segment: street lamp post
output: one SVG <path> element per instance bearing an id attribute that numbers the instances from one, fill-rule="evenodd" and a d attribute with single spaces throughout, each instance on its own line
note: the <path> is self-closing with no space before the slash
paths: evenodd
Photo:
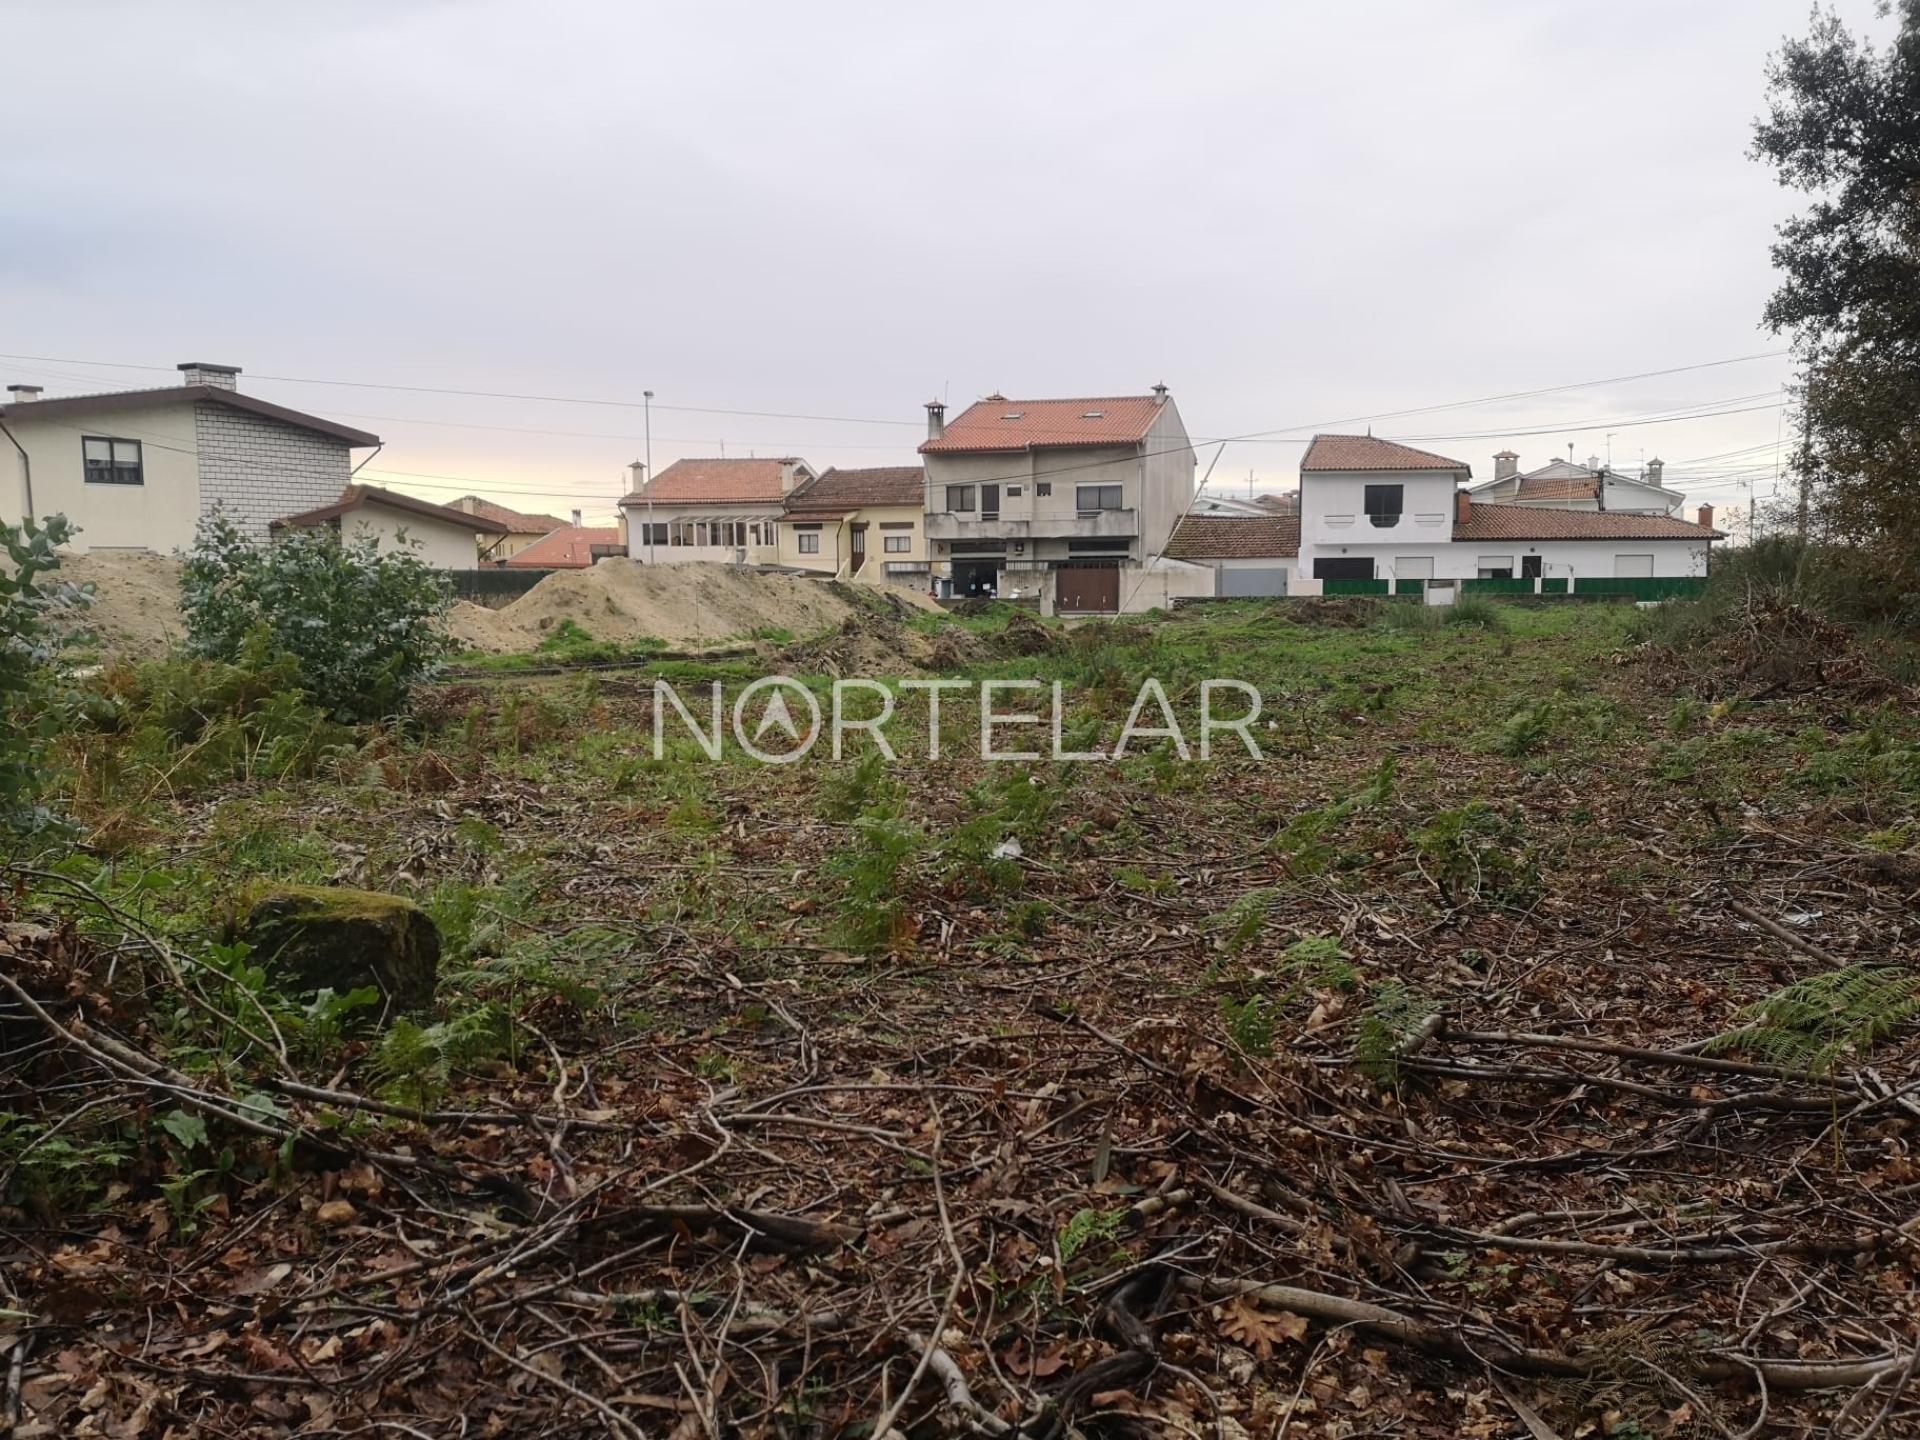
<path id="1" fill-rule="evenodd" d="M 655 539 L 654 506 L 652 486 L 654 473 L 651 461 L 651 438 L 650 411 L 653 392 L 649 389 L 643 392 L 645 407 L 645 457 L 646 467 L 648 544 L 647 549 L 649 565 L 655 563 L 654 548 Z"/>

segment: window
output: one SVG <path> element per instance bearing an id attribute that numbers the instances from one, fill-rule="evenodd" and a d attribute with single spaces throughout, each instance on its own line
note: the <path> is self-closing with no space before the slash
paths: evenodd
<path id="1" fill-rule="evenodd" d="M 1123 504 L 1123 486 L 1117 485 L 1076 485 L 1076 509 L 1083 514 L 1091 514 L 1107 510 L 1120 510 Z"/>
<path id="2" fill-rule="evenodd" d="M 1019 497 L 1023 495 L 1023 487 L 1019 485 L 1009 485 L 1005 487 L 1005 495 L 1010 498 Z"/>
<path id="3" fill-rule="evenodd" d="M 1521 577 L 1528 579 L 1541 578 L 1543 570 L 1543 557 L 1537 554 L 1521 556 Z"/>
<path id="4" fill-rule="evenodd" d="M 972 512 L 975 508 L 975 487 L 971 485 L 948 485 L 946 489 L 946 509 L 950 512 Z"/>
<path id="5" fill-rule="evenodd" d="M 1434 570 L 1434 557 L 1403 556 L 1392 563 L 1394 578 L 1402 580 L 1429 580 L 1433 578 Z"/>
<path id="6" fill-rule="evenodd" d="M 1634 578 L 1651 577 L 1654 572 L 1654 557 L 1650 554 L 1617 554 L 1615 561 L 1615 577 L 1620 578 Z"/>
<path id="7" fill-rule="evenodd" d="M 909 553 L 911 548 L 911 534 L 887 534 L 882 536 L 884 553 L 902 554 Z"/>
<path id="8" fill-rule="evenodd" d="M 1373 526 L 1383 528 L 1398 525 L 1402 513 L 1404 486 L 1399 484 L 1369 484 L 1364 487 L 1364 510 Z"/>
<path id="9" fill-rule="evenodd" d="M 1036 496 L 1041 497 L 1051 497 L 1053 488 L 1051 482 L 1036 482 L 1035 487 Z"/>
<path id="10" fill-rule="evenodd" d="M 88 436 L 83 438 L 84 480 L 89 483 L 140 485 L 144 484 L 141 441 Z"/>
<path id="11" fill-rule="evenodd" d="M 818 554 L 820 550 L 820 536 L 818 532 L 804 532 L 796 534 L 796 549 L 799 554 Z"/>
<path id="12" fill-rule="evenodd" d="M 1477 577 L 1483 579 L 1512 579 L 1514 572 L 1514 563 L 1512 555 L 1500 556 L 1492 556 L 1482 555 L 1477 558 Z"/>
<path id="13" fill-rule="evenodd" d="M 649 543 L 656 545 L 666 545 L 670 543 L 669 536 L 669 525 L 665 523 L 655 523 L 650 526 L 643 524 L 639 527 L 642 544 Z"/>

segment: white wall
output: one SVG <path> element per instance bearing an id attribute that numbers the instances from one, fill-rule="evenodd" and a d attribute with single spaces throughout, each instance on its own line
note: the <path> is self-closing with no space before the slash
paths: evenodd
<path id="1" fill-rule="evenodd" d="M 1542 557 L 1542 578 L 1615 578 L 1617 555 L 1652 555 L 1654 577 L 1698 577 L 1707 574 L 1708 543 L 1704 540 L 1668 539 L 1658 540 L 1555 541 L 1481 540 L 1422 546 L 1347 547 L 1347 558 L 1366 556 L 1373 558 L 1375 579 L 1417 578 L 1403 571 L 1402 559 L 1433 557 L 1432 579 L 1476 579 L 1481 557 L 1509 559 L 1517 579 L 1525 556 L 1533 553 Z M 1297 566 L 1296 575 L 1311 577 L 1313 556 L 1283 563 Z M 1339 558 L 1340 548 L 1322 547 L 1320 557 Z"/>
<path id="2" fill-rule="evenodd" d="M 1444 471 L 1398 471 L 1390 472 L 1302 472 L 1301 543 L 1303 555 L 1311 547 L 1344 546 L 1426 545 L 1448 541 L 1454 514 L 1457 473 Z M 1403 509 L 1398 524 L 1384 528 L 1373 525 L 1364 510 L 1364 490 L 1368 484 L 1397 484 L 1403 487 Z"/>
<path id="3" fill-rule="evenodd" d="M 8 427 L 31 458 L 33 507 L 37 519 L 63 513 L 79 530 L 73 549 L 132 548 L 166 552 L 191 548 L 200 512 L 198 456 L 193 407 L 176 404 L 136 406 L 110 413 L 36 418 L 24 406 L 8 418 Z M 141 441 L 144 483 L 140 485 L 95 484 L 84 481 L 82 436 L 117 437 Z M 18 523 L 24 516 L 23 468 L 17 451 L 0 437 L 0 473 L 10 481 L 0 489 L 0 503 L 9 522 Z M 337 487 L 327 499 L 339 498 Z"/>
<path id="4" fill-rule="evenodd" d="M 748 564 L 774 563 L 777 551 L 777 534 L 769 539 L 779 507 L 775 502 L 762 501 L 739 504 L 656 503 L 650 510 L 645 504 L 621 507 L 629 557 L 646 564 L 650 558 L 646 526 L 709 518 L 761 525 L 763 544 L 740 547 Z M 660 541 L 651 548 L 652 563 L 702 563 L 739 564 L 741 550 L 725 545 L 676 545 Z"/>
<path id="5" fill-rule="evenodd" d="M 375 536 L 383 552 L 405 546 L 426 564 L 445 570 L 472 570 L 479 567 L 472 529 L 372 504 L 364 504 L 340 516 L 340 533 L 344 541 L 369 533 Z"/>

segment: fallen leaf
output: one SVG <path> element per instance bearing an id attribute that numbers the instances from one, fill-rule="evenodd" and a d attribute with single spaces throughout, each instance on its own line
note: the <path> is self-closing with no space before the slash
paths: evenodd
<path id="1" fill-rule="evenodd" d="M 1248 1296 L 1238 1296 L 1216 1309 L 1216 1317 L 1223 1333 L 1255 1352 L 1262 1360 L 1270 1357 L 1276 1344 L 1287 1341 L 1303 1343 L 1310 1324 L 1305 1317 L 1286 1311 L 1266 1311 Z"/>

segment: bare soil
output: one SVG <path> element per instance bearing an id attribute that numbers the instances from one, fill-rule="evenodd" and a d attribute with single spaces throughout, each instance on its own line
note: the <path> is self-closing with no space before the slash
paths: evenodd
<path id="1" fill-rule="evenodd" d="M 82 553 L 63 556 L 59 577 L 74 583 L 95 587 L 91 604 L 65 624 L 69 633 L 96 637 L 100 651 L 115 658 L 156 659 L 185 632 L 179 604 L 180 561 L 176 557 L 142 553 Z"/>

